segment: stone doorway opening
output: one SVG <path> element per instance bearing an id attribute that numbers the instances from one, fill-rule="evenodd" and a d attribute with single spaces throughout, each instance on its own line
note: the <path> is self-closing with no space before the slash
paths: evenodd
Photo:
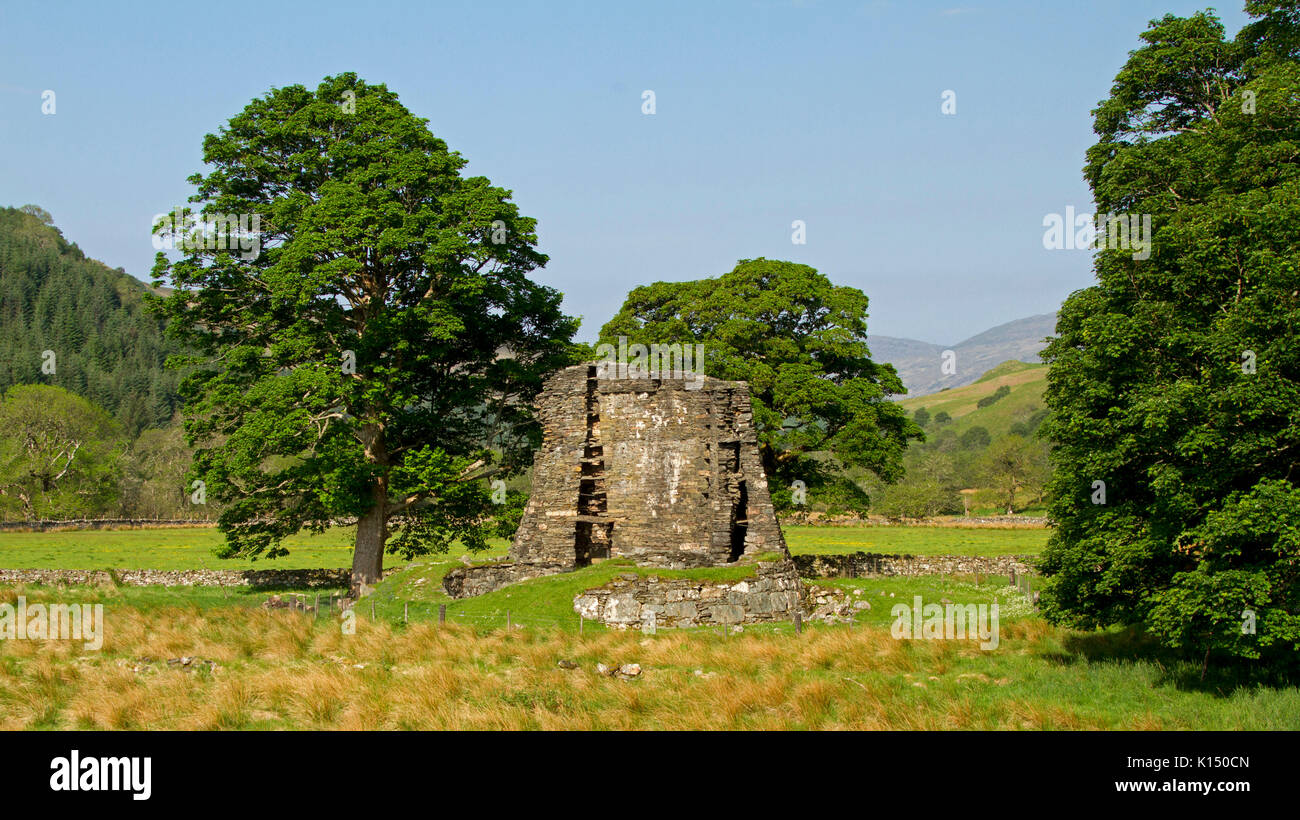
<path id="1" fill-rule="evenodd" d="M 577 567 L 588 566 L 595 560 L 601 560 L 609 557 L 613 524 L 588 521 L 580 521 L 576 524 L 575 541 L 575 562 Z"/>
<path id="2" fill-rule="evenodd" d="M 732 509 L 730 533 L 730 551 L 728 562 L 736 562 L 744 552 L 748 525 L 748 498 L 746 481 L 742 480 L 738 482 L 738 490 L 737 499 Z"/>

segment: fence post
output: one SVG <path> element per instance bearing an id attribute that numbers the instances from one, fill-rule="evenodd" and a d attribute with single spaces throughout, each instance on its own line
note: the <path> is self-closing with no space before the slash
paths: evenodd
<path id="1" fill-rule="evenodd" d="M 438 616 L 439 625 L 445 623 L 446 617 L 446 604 L 439 604 L 439 618 Z"/>
<path id="2" fill-rule="evenodd" d="M 585 621 L 584 617 L 580 612 L 579 617 L 579 635 L 582 636 L 584 629 L 584 623 Z"/>
<path id="3" fill-rule="evenodd" d="M 375 616 L 375 603 L 373 599 L 372 598 L 371 607 L 371 619 L 374 620 Z"/>
<path id="4" fill-rule="evenodd" d="M 315 599 L 313 609 L 313 618 L 314 620 L 319 618 L 319 610 L 320 596 L 318 592 L 315 595 Z"/>
<path id="5" fill-rule="evenodd" d="M 796 634 L 801 634 L 802 630 L 802 617 L 801 610 L 796 609 L 794 613 L 794 623 Z"/>
<path id="6" fill-rule="evenodd" d="M 1013 566 L 1010 570 L 1010 585 L 1018 586 L 1018 582 L 1016 570 Z"/>
<path id="7" fill-rule="evenodd" d="M 408 620 L 409 610 L 409 602 L 404 602 L 404 608 L 403 621 L 405 624 Z"/>
<path id="8" fill-rule="evenodd" d="M 506 611 L 506 619 L 507 633 L 512 629 L 511 621 L 511 613 L 508 608 Z"/>

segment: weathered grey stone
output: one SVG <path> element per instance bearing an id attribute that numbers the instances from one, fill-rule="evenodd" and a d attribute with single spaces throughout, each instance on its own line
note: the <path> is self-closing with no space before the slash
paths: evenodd
<path id="1" fill-rule="evenodd" d="M 631 594 L 618 594 L 610 597 L 606 602 L 604 609 L 604 619 L 606 623 L 614 623 L 631 624 L 640 620 L 641 603 Z"/>
<path id="2" fill-rule="evenodd" d="M 681 602 L 671 603 L 666 606 L 665 615 L 671 618 L 678 619 L 687 619 L 694 620 L 697 616 L 697 609 L 695 603 L 691 601 L 685 601 Z"/>
<path id="3" fill-rule="evenodd" d="M 678 568 L 719 565 L 767 552 L 789 555 L 772 506 L 759 454 L 749 393 L 746 384 L 671 372 L 651 372 L 648 378 L 587 364 L 566 368 L 549 377 L 536 403 L 545 441 L 535 460 L 532 493 L 510 552 L 513 563 L 581 566 L 601 558 L 627 556 L 639 564 Z"/>
<path id="4" fill-rule="evenodd" d="M 447 572 L 443 579 L 443 588 L 451 597 L 460 598 L 480 595 L 519 581 L 565 571 L 566 567 L 538 564 L 532 565 L 505 563 L 490 564 L 456 568 Z"/>
<path id="5" fill-rule="evenodd" d="M 744 610 L 741 606 L 735 605 L 721 605 L 713 608 L 713 618 L 714 622 L 722 624 L 733 624 L 740 623 L 744 620 L 745 614 Z"/>
<path id="6" fill-rule="evenodd" d="M 617 671 L 620 678 L 629 679 L 641 676 L 642 670 L 639 664 L 631 663 L 633 664 L 625 664 L 619 667 Z"/>
<path id="7" fill-rule="evenodd" d="M 575 600 L 574 609 L 584 618 L 594 620 L 600 619 L 601 610 L 600 599 L 592 595 L 580 595 Z"/>
<path id="8" fill-rule="evenodd" d="M 575 597 L 573 606 L 580 611 L 600 611 L 598 619 L 615 628 L 634 628 L 639 624 L 643 630 L 651 617 L 659 627 L 689 627 L 707 623 L 730 624 L 783 620 L 792 617 L 794 608 L 803 608 L 803 589 L 799 587 L 784 591 L 762 591 L 761 587 L 775 587 L 777 580 L 788 579 L 797 583 L 796 569 L 791 561 L 757 562 L 754 577 L 738 582 L 710 582 L 692 578 L 662 579 L 656 585 L 643 578 L 633 585 L 612 581 L 605 587 L 589 590 Z M 632 621 L 632 604 L 630 598 L 640 603 Z M 611 606 L 616 600 L 615 612 L 611 617 Z M 648 602 L 663 599 L 664 605 Z"/>

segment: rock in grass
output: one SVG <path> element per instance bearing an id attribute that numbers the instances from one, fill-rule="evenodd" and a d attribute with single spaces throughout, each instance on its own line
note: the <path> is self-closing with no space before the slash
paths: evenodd
<path id="1" fill-rule="evenodd" d="M 612 667 L 603 663 L 597 663 L 596 668 L 597 673 L 604 676 L 610 676 L 614 675 L 616 670 Z"/>
<path id="2" fill-rule="evenodd" d="M 640 665 L 634 663 L 632 664 L 624 664 L 618 668 L 618 676 L 625 680 L 634 678 L 640 676 L 642 671 Z"/>
<path id="3" fill-rule="evenodd" d="M 560 659 L 557 664 L 560 668 L 568 670 L 576 669 L 578 667 L 577 663 L 571 660 Z"/>

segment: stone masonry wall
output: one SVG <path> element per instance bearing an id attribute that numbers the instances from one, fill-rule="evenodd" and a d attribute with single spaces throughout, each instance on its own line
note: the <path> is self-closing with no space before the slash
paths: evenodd
<path id="1" fill-rule="evenodd" d="M 350 568 L 335 569 L 210 570 L 116 570 L 112 572 L 101 570 L 0 569 L 0 585 L 34 584 L 51 585 L 106 585 L 114 582 L 130 586 L 246 586 L 254 588 L 285 588 L 298 589 L 346 587 L 350 584 Z"/>
<path id="2" fill-rule="evenodd" d="M 552 564 L 522 564 L 500 563 L 456 568 L 449 571 L 443 577 L 443 588 L 452 598 L 464 598 L 485 594 L 510 584 L 529 579 L 571 570 L 573 568 Z"/>
<path id="3" fill-rule="evenodd" d="M 847 554 L 797 555 L 793 557 L 800 577 L 815 578 L 934 575 L 938 574 L 957 575 L 961 574 L 1008 575 L 1013 571 L 1019 574 L 1034 573 L 1037 556 L 1023 555 L 988 556 L 953 556 L 949 555 L 923 556 L 856 552 Z"/>
<path id="4" fill-rule="evenodd" d="M 687 578 L 664 578 L 626 573 L 603 587 L 588 590 L 574 598 L 574 609 L 585 618 L 601 622 L 616 628 L 642 628 L 653 619 L 654 627 L 691 627 L 791 620 L 796 610 L 803 610 L 808 596 L 790 560 L 757 563 L 754 576 L 738 581 L 721 581 Z"/>
<path id="5" fill-rule="evenodd" d="M 542 447 L 535 455 L 530 496 L 510 551 L 511 558 L 518 563 L 551 564 L 573 567 L 576 563 L 575 534 L 578 511 L 578 491 L 587 431 L 586 385 L 587 374 L 584 368 L 571 366 L 549 377 L 537 401 L 537 413 L 544 437 Z"/>
<path id="6" fill-rule="evenodd" d="M 624 556 L 639 564 L 676 568 L 719 565 L 769 552 L 789 555 L 774 512 L 760 459 L 747 385 L 698 376 L 650 373 L 648 378 L 606 377 L 595 364 L 566 368 L 549 378 L 537 402 L 545 439 L 536 457 L 532 492 L 509 556 L 515 563 L 577 567 L 602 558 Z"/>

